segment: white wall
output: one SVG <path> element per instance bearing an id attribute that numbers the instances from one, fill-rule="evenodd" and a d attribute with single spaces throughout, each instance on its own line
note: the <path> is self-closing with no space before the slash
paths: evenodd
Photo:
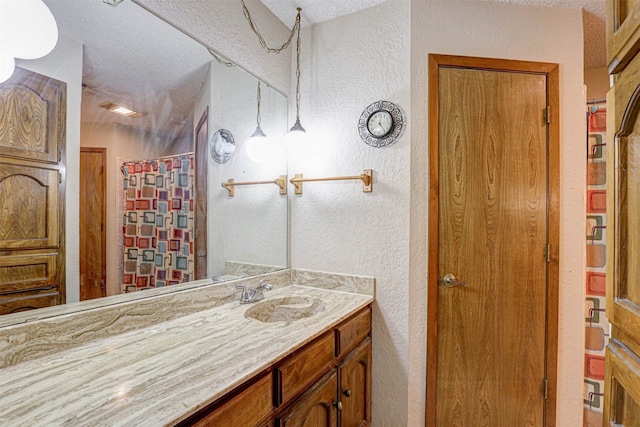
<path id="1" fill-rule="evenodd" d="M 560 63 L 561 144 L 560 149 L 560 268 L 557 426 L 573 427 L 582 424 L 582 386 L 584 337 L 583 324 L 583 309 L 585 265 L 585 222 L 584 218 L 586 179 L 584 151 L 585 132 L 584 113 L 582 14 L 580 10 L 521 6 L 486 2 L 428 2 L 413 0 L 411 17 L 411 49 L 412 135 L 411 258 L 409 324 L 411 358 L 410 363 L 409 424 L 419 426 L 424 418 L 425 337 L 426 263 L 426 229 L 427 185 L 428 155 L 427 66 L 427 53 L 437 53 Z"/>
<path id="2" fill-rule="evenodd" d="M 291 253 L 292 267 L 343 273 L 371 275 L 377 278 L 376 297 L 373 314 L 373 394 L 372 417 L 375 426 L 403 426 L 408 424 L 409 339 L 423 339 L 409 335 L 409 213 L 411 133 L 407 131 L 397 142 L 387 148 L 372 148 L 362 141 L 357 132 L 358 117 L 368 105 L 379 100 L 391 100 L 403 109 L 407 120 L 411 124 L 410 61 L 410 1 L 390 1 L 379 6 L 312 26 L 302 32 L 301 120 L 308 133 L 313 136 L 316 153 L 304 159 L 290 158 L 289 175 L 301 173 L 309 177 L 359 175 L 366 167 L 374 170 L 373 193 L 363 193 L 361 182 L 305 183 L 302 196 L 291 195 Z M 295 117 L 295 93 L 290 94 L 291 124 Z M 422 375 L 420 370 L 410 375 Z"/>
<path id="3" fill-rule="evenodd" d="M 211 66 L 211 106 L 209 116 L 209 135 L 220 129 L 227 129 L 234 136 L 236 150 L 232 158 L 223 164 L 217 163 L 209 155 L 208 207 L 208 275 L 225 275 L 225 261 L 234 261 L 283 267 L 287 267 L 287 197 L 279 194 L 279 188 L 274 184 L 236 187 L 236 195 L 232 198 L 220 184 L 232 177 L 236 182 L 272 180 L 287 173 L 287 156 L 281 149 L 284 136 L 287 130 L 287 100 L 281 93 L 261 83 L 261 126 L 274 148 L 274 158 L 256 163 L 247 156 L 246 142 L 256 128 L 257 100 L 257 79 L 236 67 L 229 68 L 212 61 Z"/>
<path id="4" fill-rule="evenodd" d="M 80 135 L 80 109 L 82 85 L 82 45 L 73 39 L 60 35 L 56 46 L 53 51 L 46 56 L 36 60 L 16 60 L 16 65 L 67 83 L 66 134 L 66 155 L 65 159 L 66 177 L 66 186 L 65 205 L 66 219 L 65 223 L 66 233 L 66 302 L 74 302 L 79 300 L 79 236 L 77 232 L 79 225 L 79 157 Z"/>
<path id="5" fill-rule="evenodd" d="M 291 48 L 279 54 L 269 54 L 264 51 L 255 35 L 251 30 L 243 12 L 241 3 L 237 0 L 191 0 L 187 1 L 165 0 L 135 0 L 202 41 L 220 54 L 274 87 L 282 93 L 288 93 L 291 75 L 289 70 Z M 245 2 L 258 28 L 270 47 L 279 46 L 287 39 L 292 22 L 285 25 L 276 17 L 258 0 L 246 0 Z"/>

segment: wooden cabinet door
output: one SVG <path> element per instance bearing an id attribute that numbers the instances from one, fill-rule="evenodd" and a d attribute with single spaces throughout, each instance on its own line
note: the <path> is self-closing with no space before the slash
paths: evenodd
<path id="1" fill-rule="evenodd" d="M 611 74 L 617 73 L 624 69 L 637 53 L 640 41 L 640 1 L 636 0 L 607 0 L 606 4 L 607 10 L 606 26 L 607 26 L 606 36 L 607 48 L 607 63 Z"/>
<path id="2" fill-rule="evenodd" d="M 0 314 L 8 313 L 58 304 L 64 299 L 64 191 L 65 187 L 63 153 L 64 148 L 66 115 L 66 87 L 65 83 L 17 67 L 14 75 L 0 86 Z"/>
<path id="3" fill-rule="evenodd" d="M 370 425 L 371 419 L 371 342 L 370 338 L 366 338 L 339 366 L 339 381 L 338 398 L 341 403 L 339 414 L 341 427 L 365 427 Z"/>
<path id="4" fill-rule="evenodd" d="M 9 164 L 2 162 L 0 157 L 0 250 L 47 248 L 54 248 L 58 246 L 59 232 L 59 171 L 17 164 Z"/>
<path id="5" fill-rule="evenodd" d="M 336 394 L 337 388 L 337 376 L 335 368 L 319 381 L 308 391 L 299 398 L 282 416 L 277 419 L 276 425 L 283 427 L 337 427 L 337 421 Z"/>
<path id="6" fill-rule="evenodd" d="M 66 124 L 66 84 L 39 74 L 16 67 L 15 71 L 11 78 L 0 85 L 0 156 L 47 163 L 56 164 L 61 160 Z"/>

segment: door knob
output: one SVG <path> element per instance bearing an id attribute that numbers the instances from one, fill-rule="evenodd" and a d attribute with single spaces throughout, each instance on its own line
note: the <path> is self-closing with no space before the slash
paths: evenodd
<path id="1" fill-rule="evenodd" d="M 452 274 L 448 274 L 444 276 L 443 281 L 444 285 L 447 287 L 455 287 L 457 286 L 462 287 L 466 287 L 468 286 L 466 282 L 458 281 L 454 275 Z"/>

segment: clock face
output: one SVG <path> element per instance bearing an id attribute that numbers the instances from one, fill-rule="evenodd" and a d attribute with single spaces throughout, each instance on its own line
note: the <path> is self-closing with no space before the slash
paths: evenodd
<path id="1" fill-rule="evenodd" d="M 367 127 L 370 133 L 375 137 L 381 137 L 385 136 L 392 130 L 393 126 L 393 119 L 391 115 L 388 111 L 380 110 L 371 115 L 367 123 Z"/>
<path id="2" fill-rule="evenodd" d="M 217 163 L 225 163 L 233 156 L 236 147 L 233 136 L 227 129 L 220 129 L 212 136 L 209 147 L 211 156 Z"/>
<path id="3" fill-rule="evenodd" d="M 366 107 L 360 116 L 358 123 L 358 133 L 361 138 L 366 144 L 376 148 L 385 147 L 395 142 L 401 135 L 405 127 L 405 124 L 402 112 L 399 107 L 391 102 L 382 100 L 373 103 Z"/>

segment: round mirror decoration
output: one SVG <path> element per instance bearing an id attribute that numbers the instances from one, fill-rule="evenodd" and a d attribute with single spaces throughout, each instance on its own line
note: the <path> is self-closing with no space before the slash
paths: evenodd
<path id="1" fill-rule="evenodd" d="M 209 148 L 211 157 L 218 163 L 222 164 L 231 159 L 236 149 L 236 147 L 233 136 L 230 131 L 224 129 L 220 129 L 214 133 L 209 142 Z"/>
<path id="2" fill-rule="evenodd" d="M 387 101 L 377 101 L 368 106 L 362 113 L 358 122 L 358 132 L 363 141 L 370 146 L 378 148 L 390 145 L 396 141 L 400 136 L 405 126 L 402 112 L 398 106 L 391 102 Z"/>

